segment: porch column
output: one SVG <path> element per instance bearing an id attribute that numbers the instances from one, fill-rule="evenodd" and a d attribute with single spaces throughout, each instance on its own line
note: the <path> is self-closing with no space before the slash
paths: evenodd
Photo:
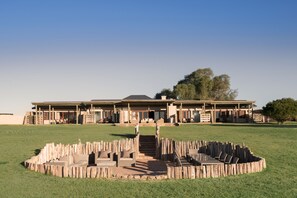
<path id="1" fill-rule="evenodd" d="M 39 106 L 35 105 L 36 116 L 35 117 L 35 125 L 38 125 L 38 107 Z"/>
<path id="2" fill-rule="evenodd" d="M 216 123 L 216 104 L 214 104 L 214 108 L 213 119 L 213 123 Z"/>
<path id="3" fill-rule="evenodd" d="M 237 109 L 237 122 L 239 122 L 240 110 L 241 112 L 240 104 L 238 104 Z"/>
<path id="4" fill-rule="evenodd" d="M 52 118 L 54 122 L 55 125 L 56 123 L 56 115 L 55 110 L 56 109 L 52 108 L 53 115 Z"/>
<path id="5" fill-rule="evenodd" d="M 49 124 L 51 124 L 51 120 L 52 116 L 51 115 L 51 105 L 49 105 L 49 115 L 48 120 L 49 118 Z"/>
<path id="6" fill-rule="evenodd" d="M 130 123 L 130 112 L 131 114 L 130 109 L 130 103 L 128 103 L 128 123 Z"/>
<path id="7" fill-rule="evenodd" d="M 117 121 L 116 107 L 116 106 L 114 103 L 113 110 L 114 108 L 113 113 L 113 122 L 116 123 Z"/>
<path id="8" fill-rule="evenodd" d="M 42 124 L 43 126 L 44 122 L 44 109 L 42 112 L 40 106 L 39 109 L 38 116 L 39 118 L 37 119 L 41 120 L 39 124 Z M 42 119 L 40 119 L 40 118 L 41 118 Z"/>
<path id="9" fill-rule="evenodd" d="M 249 104 L 248 106 L 248 112 L 247 110 L 248 114 L 248 122 L 251 123 L 251 110 L 250 112 L 251 109 Z"/>
<path id="10" fill-rule="evenodd" d="M 238 116 L 238 111 L 237 106 L 235 106 L 235 109 L 234 113 L 235 111 L 234 118 L 235 116 L 234 122 L 237 122 Z"/>
<path id="11" fill-rule="evenodd" d="M 170 122 L 169 110 L 169 106 L 167 102 L 166 104 L 166 122 Z"/>
<path id="12" fill-rule="evenodd" d="M 78 124 L 78 105 L 76 105 L 76 124 Z"/>
<path id="13" fill-rule="evenodd" d="M 253 117 L 254 114 L 253 109 L 254 103 L 252 103 L 251 106 L 251 118 L 252 118 L 251 122 L 254 122 L 254 115 Z"/>
<path id="14" fill-rule="evenodd" d="M 120 110 L 120 124 L 124 124 L 124 114 L 123 110 Z"/>
<path id="15" fill-rule="evenodd" d="M 91 104 L 90 111 L 91 116 L 92 114 L 93 123 L 96 123 L 95 116 L 93 108 L 93 104 Z"/>
<path id="16" fill-rule="evenodd" d="M 213 111 L 214 113 L 213 109 L 214 110 L 212 106 L 211 108 L 211 112 L 210 110 L 211 116 L 211 123 L 214 123 L 213 119 L 214 117 L 213 113 L 214 115 Z"/>
<path id="17" fill-rule="evenodd" d="M 183 121 L 183 115 L 182 108 L 182 104 L 181 102 L 180 107 L 179 116 L 181 124 Z"/>
<path id="18" fill-rule="evenodd" d="M 236 108 L 237 107 L 234 107 L 232 111 L 232 121 L 234 124 L 235 120 Z"/>

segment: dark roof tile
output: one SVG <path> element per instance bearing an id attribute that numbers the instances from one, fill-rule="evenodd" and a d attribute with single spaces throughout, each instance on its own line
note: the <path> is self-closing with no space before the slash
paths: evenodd
<path id="1" fill-rule="evenodd" d="M 131 95 L 127 97 L 122 100 L 151 100 L 153 99 L 145 95 Z"/>

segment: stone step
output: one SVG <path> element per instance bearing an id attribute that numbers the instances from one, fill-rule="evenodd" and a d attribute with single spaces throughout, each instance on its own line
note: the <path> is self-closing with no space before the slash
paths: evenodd
<path id="1" fill-rule="evenodd" d="M 155 141 L 155 137 L 154 136 L 150 137 L 146 137 L 140 136 L 139 140 L 140 142 L 149 141 Z"/>
<path id="2" fill-rule="evenodd" d="M 140 142 L 139 144 L 140 146 L 145 145 L 151 146 L 155 146 L 157 144 L 154 142 Z"/>
<path id="3" fill-rule="evenodd" d="M 156 156 L 139 156 L 138 159 L 156 159 L 154 157 Z"/>
<path id="4" fill-rule="evenodd" d="M 157 151 L 153 150 L 147 150 L 145 151 L 143 150 L 138 151 L 141 153 L 155 153 Z"/>
<path id="5" fill-rule="evenodd" d="M 155 150 L 155 147 L 153 146 L 142 146 L 138 149 L 151 149 Z"/>
<path id="6" fill-rule="evenodd" d="M 156 151 L 140 151 L 138 152 L 148 154 L 152 153 L 156 153 Z"/>
<path id="7" fill-rule="evenodd" d="M 140 159 L 151 160 L 156 159 L 152 156 L 142 156 L 137 159 Z"/>
<path id="8" fill-rule="evenodd" d="M 147 147 L 140 147 L 139 150 L 143 151 L 147 151 L 147 150 L 151 151 L 155 151 L 156 149 L 155 148 Z"/>
<path id="9" fill-rule="evenodd" d="M 148 154 L 157 153 L 155 151 L 140 151 L 140 153 Z"/>
<path id="10" fill-rule="evenodd" d="M 156 154 L 154 153 L 150 154 L 144 153 L 139 153 L 138 157 L 139 156 L 154 156 Z"/>
<path id="11" fill-rule="evenodd" d="M 140 145 L 145 144 L 151 145 L 152 144 L 156 144 L 155 141 L 151 141 L 143 142 L 140 141 L 139 143 Z"/>
<path id="12" fill-rule="evenodd" d="M 155 156 L 157 154 L 153 153 L 146 153 L 142 156 Z"/>
<path id="13" fill-rule="evenodd" d="M 142 145 L 138 148 L 151 148 L 155 149 L 155 145 Z"/>
<path id="14" fill-rule="evenodd" d="M 139 142 L 140 145 L 144 144 L 142 145 L 146 144 L 148 145 L 157 144 L 155 142 Z"/>
<path id="15" fill-rule="evenodd" d="M 143 152 L 139 153 L 139 156 L 154 156 L 155 154 L 155 152 Z"/>

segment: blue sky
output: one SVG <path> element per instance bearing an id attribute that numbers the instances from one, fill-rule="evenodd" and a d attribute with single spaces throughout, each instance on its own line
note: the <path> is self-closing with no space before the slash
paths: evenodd
<path id="1" fill-rule="evenodd" d="M 145 94 L 152 97 L 163 88 L 170 88 L 186 75 L 199 68 L 211 67 L 216 75 L 227 73 L 231 78 L 231 86 L 239 92 L 238 99 L 256 100 L 259 109 L 269 101 L 284 97 L 291 97 L 297 99 L 296 81 L 297 71 L 297 1 L 282 0 L 250 1 L 186 1 L 178 0 L 147 1 L 141 0 L 77 1 L 71 0 L 29 1 L 0 0 L 0 77 L 1 95 L 0 112 L 9 112 L 21 115 L 30 110 L 32 101 L 88 100 L 102 98 L 123 98 L 131 94 Z"/>

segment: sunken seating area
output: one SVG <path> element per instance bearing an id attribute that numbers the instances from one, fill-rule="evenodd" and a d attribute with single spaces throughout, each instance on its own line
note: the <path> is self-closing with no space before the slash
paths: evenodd
<path id="1" fill-rule="evenodd" d="M 132 152 L 137 155 L 138 151 L 137 142 L 139 138 L 135 137 L 136 138 L 130 138 L 108 142 L 101 141 L 92 143 L 88 142 L 84 144 L 80 143 L 76 144 L 68 145 L 50 143 L 45 145 L 38 155 L 29 159 L 24 162 L 25 167 L 31 170 L 60 177 L 87 178 L 109 178 L 113 177 L 113 169 L 116 167 L 117 163 L 116 159 L 118 154 L 125 150 Z M 121 160 L 119 165 L 127 165 L 127 163 L 123 164 Z M 132 160 L 131 165 L 133 164 L 133 160 L 136 159 L 136 155 Z"/>
<path id="2" fill-rule="evenodd" d="M 88 142 L 84 144 L 80 143 L 76 144 L 68 145 L 50 143 L 45 145 L 38 155 L 32 157 L 24 162 L 25 167 L 31 170 L 45 174 L 61 177 L 86 178 L 113 178 L 136 179 L 193 179 L 215 177 L 219 177 L 257 172 L 261 171 L 266 168 L 266 162 L 264 158 L 258 157 L 253 154 L 247 146 L 229 143 L 200 141 L 196 140 L 192 141 L 177 141 L 172 139 L 155 137 L 156 144 L 152 144 L 155 148 L 157 155 L 143 158 L 139 150 L 139 133 L 134 138 L 130 138 L 108 142 L 101 141 L 92 143 Z"/>
<path id="3" fill-rule="evenodd" d="M 258 157 L 253 154 L 247 146 L 224 142 L 226 143 L 219 142 L 197 141 L 199 140 L 189 141 L 179 141 L 165 138 L 160 140 L 160 158 L 163 160 L 173 162 L 167 164 L 167 179 L 191 179 L 215 177 L 221 177 L 231 175 L 247 174 L 248 173 L 259 172 L 266 168 L 266 162 L 264 158 Z M 191 162 L 190 164 L 182 164 L 176 163 L 176 155 L 175 153 Z M 199 155 L 193 162 L 193 155 Z"/>

